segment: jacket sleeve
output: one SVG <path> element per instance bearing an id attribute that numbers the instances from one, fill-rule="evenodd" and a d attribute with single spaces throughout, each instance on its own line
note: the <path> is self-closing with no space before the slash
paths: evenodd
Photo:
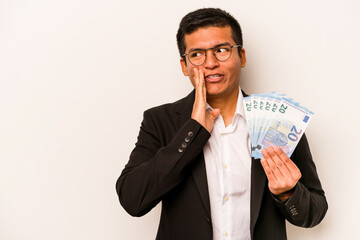
<path id="1" fill-rule="evenodd" d="M 285 202 L 282 202 L 273 197 L 276 205 L 282 214 L 288 221 L 297 226 L 306 227 L 313 227 L 320 223 L 327 211 L 328 206 L 323 189 L 322 189 L 320 181 L 316 171 L 316 167 L 312 159 L 312 158 L 306 137 L 304 134 L 291 158 L 298 167 L 303 175 L 295 187 L 293 195 Z"/>
<path id="2" fill-rule="evenodd" d="M 210 133 L 195 120 L 189 119 L 181 128 L 176 131 L 169 142 L 166 146 L 162 146 L 162 138 L 166 129 L 157 127 L 158 123 L 151 111 L 145 111 L 143 120 L 135 147 L 130 155 L 130 158 L 117 181 L 116 186 L 116 190 L 121 204 L 128 213 L 133 216 L 142 216 L 148 212 L 159 203 L 164 195 L 180 184 L 186 175 L 190 173 L 189 169 L 196 159 L 197 156 L 202 153 L 202 149 L 210 137 Z"/>

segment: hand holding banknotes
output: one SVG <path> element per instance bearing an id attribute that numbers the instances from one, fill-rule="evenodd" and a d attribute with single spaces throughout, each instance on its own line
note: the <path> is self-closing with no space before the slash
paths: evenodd
<path id="1" fill-rule="evenodd" d="M 291 159 L 286 155 L 280 147 L 276 146 L 274 147 L 269 147 L 262 150 L 263 158 L 261 159 L 261 163 L 264 169 L 266 175 L 268 179 L 268 186 L 271 193 L 277 196 L 280 201 L 284 201 L 288 199 L 292 194 L 292 190 L 295 186 L 301 177 L 301 172 Z"/>
<path id="2" fill-rule="evenodd" d="M 206 128 L 209 133 L 212 129 L 214 125 L 214 120 L 218 117 L 220 113 L 220 109 L 213 109 L 209 114 L 206 110 L 206 88 L 203 71 L 196 68 L 194 68 L 194 72 L 195 92 L 195 99 L 191 116 L 191 118 L 195 120 L 201 124 L 202 126 Z"/>

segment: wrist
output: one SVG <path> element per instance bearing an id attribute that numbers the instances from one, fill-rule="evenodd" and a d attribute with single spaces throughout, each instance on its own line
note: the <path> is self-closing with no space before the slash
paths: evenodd
<path id="1" fill-rule="evenodd" d="M 295 191 L 293 187 L 292 189 L 283 193 L 276 195 L 275 195 L 277 199 L 281 201 L 282 202 L 284 202 L 290 198 L 294 192 Z"/>

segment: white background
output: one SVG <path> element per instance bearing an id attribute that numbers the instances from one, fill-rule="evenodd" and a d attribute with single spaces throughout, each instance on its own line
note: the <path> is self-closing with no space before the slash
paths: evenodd
<path id="1" fill-rule="evenodd" d="M 359 68 L 360 46 L 360 4 L 357 0 L 292 1 L 286 0 L 264 1 L 221 1 L 209 0 L 203 1 L 183 0 L 179 1 L 59 0 L 0 0 L 0 240 L 20 240 L 29 239 L 44 240 L 155 239 L 160 210 L 159 206 L 142 218 L 132 218 L 120 207 L 115 190 L 115 182 L 127 161 L 136 139 L 144 110 L 153 106 L 174 101 L 186 95 L 193 88 L 181 72 L 175 37 L 179 22 L 185 14 L 200 7 L 220 7 L 232 13 L 240 22 L 244 35 L 244 46 L 247 52 L 247 66 L 243 72 L 241 86 L 248 93 L 259 93 L 276 90 L 294 98 L 315 112 L 315 116 L 306 132 L 329 205 L 328 215 L 320 225 L 312 229 L 302 229 L 288 225 L 289 239 L 310 239 L 323 240 L 354 239 L 358 236 L 359 218 L 358 202 L 360 197 L 359 182 L 359 107 L 360 73 Z"/>

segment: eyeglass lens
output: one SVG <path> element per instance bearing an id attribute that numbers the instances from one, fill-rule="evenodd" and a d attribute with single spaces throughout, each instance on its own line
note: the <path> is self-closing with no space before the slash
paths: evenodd
<path id="1" fill-rule="evenodd" d="M 220 61 L 225 61 L 229 59 L 231 55 L 232 47 L 229 45 L 221 45 L 213 48 L 212 48 L 215 58 Z M 190 62 L 195 65 L 201 65 L 205 62 L 206 58 L 206 49 L 196 49 L 191 51 L 190 51 L 188 55 Z"/>

